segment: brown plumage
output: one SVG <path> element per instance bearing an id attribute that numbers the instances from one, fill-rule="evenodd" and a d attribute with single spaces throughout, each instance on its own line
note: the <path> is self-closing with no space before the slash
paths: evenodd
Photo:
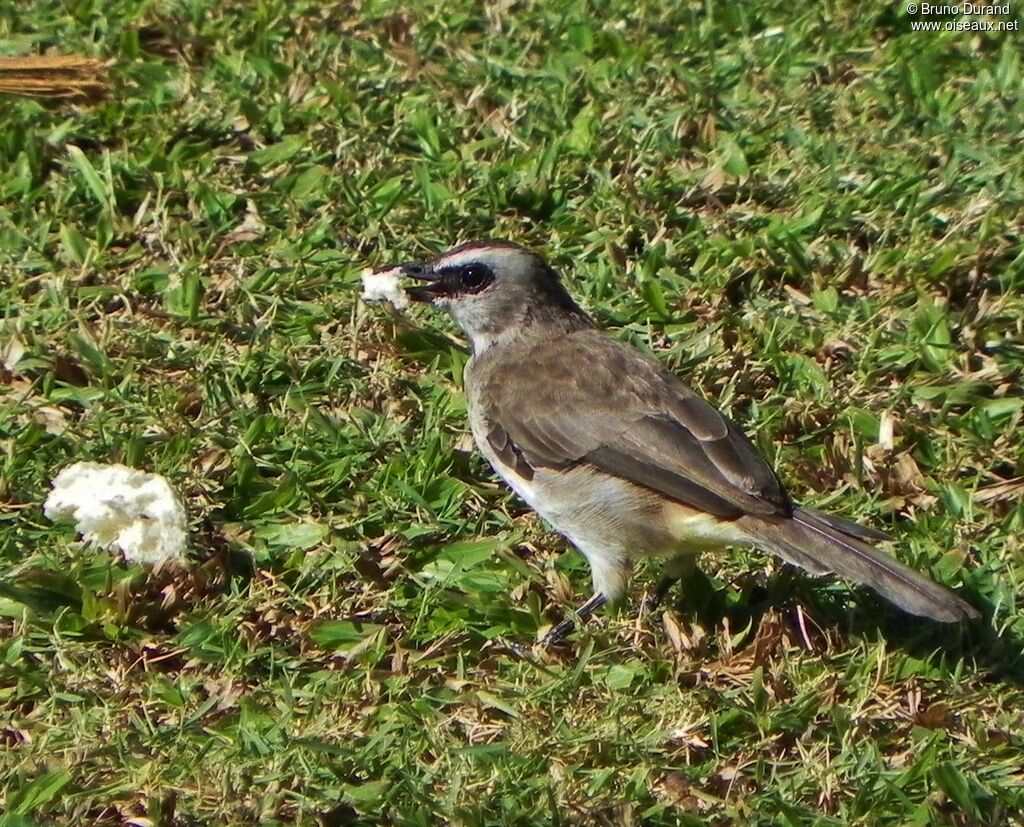
<path id="1" fill-rule="evenodd" d="M 509 244 L 476 243 L 458 248 L 425 265 L 408 265 L 405 272 L 428 283 L 409 292 L 410 296 L 448 309 L 472 341 L 474 354 L 465 373 L 471 427 L 480 449 L 510 486 L 582 551 L 591 565 L 596 593 L 587 606 L 622 596 L 634 558 L 651 555 L 667 557 L 678 572 L 698 550 L 732 545 L 756 545 L 816 574 L 831 572 L 869 586 L 908 612 L 947 622 L 978 617 L 975 610 L 953 594 L 871 546 L 887 535 L 792 503 L 781 481 L 740 428 L 651 358 L 595 329 L 560 285 L 557 275 L 539 256 Z"/>

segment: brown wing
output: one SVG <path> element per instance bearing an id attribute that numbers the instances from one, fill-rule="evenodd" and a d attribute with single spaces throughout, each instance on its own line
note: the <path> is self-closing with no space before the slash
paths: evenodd
<path id="1" fill-rule="evenodd" d="M 490 430 L 488 440 L 498 455 L 509 457 L 520 472 L 540 467 L 561 468 L 582 462 L 654 490 L 681 503 L 721 516 L 789 514 L 793 506 L 774 472 L 739 428 L 653 360 L 595 330 L 577 331 L 558 341 L 536 345 L 512 358 L 508 351 L 498 360 L 481 355 L 473 376 Z"/>

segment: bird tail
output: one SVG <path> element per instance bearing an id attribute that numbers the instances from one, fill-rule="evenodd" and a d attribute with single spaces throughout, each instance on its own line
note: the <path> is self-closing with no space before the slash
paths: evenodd
<path id="1" fill-rule="evenodd" d="M 791 518 L 780 519 L 744 517 L 739 522 L 755 544 L 815 574 L 832 573 L 870 587 L 907 612 L 928 617 L 941 622 L 956 622 L 980 617 L 978 611 L 943 587 L 901 564 L 891 557 L 867 544 L 889 538 L 881 532 L 808 508 L 796 507 Z"/>

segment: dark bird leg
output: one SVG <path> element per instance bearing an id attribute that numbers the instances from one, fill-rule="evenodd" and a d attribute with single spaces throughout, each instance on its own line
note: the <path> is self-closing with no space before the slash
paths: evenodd
<path id="1" fill-rule="evenodd" d="M 667 594 L 673 586 L 695 569 L 696 565 L 696 554 L 687 552 L 669 560 L 664 567 L 664 573 L 658 582 L 653 592 L 645 600 L 642 607 L 643 615 L 651 614 L 659 607 Z"/>
<path id="2" fill-rule="evenodd" d="M 657 610 L 668 593 L 674 585 L 678 582 L 678 578 L 664 575 L 658 581 L 653 592 L 648 595 L 644 601 L 642 606 L 641 611 L 644 616 L 649 615 Z"/>
<path id="3" fill-rule="evenodd" d="M 542 641 L 544 648 L 558 643 L 575 630 L 576 626 L 574 619 L 566 618 L 549 631 Z M 576 615 L 584 624 L 594 613 L 608 602 L 608 598 L 600 592 L 594 594 L 577 610 Z"/>

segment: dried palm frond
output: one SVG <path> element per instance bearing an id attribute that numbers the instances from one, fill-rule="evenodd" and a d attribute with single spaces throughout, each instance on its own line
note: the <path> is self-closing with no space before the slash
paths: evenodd
<path id="1" fill-rule="evenodd" d="M 106 64 L 98 59 L 80 55 L 43 55 L 0 58 L 0 93 L 34 97 L 66 99 L 83 102 L 99 100 L 107 91 Z"/>

